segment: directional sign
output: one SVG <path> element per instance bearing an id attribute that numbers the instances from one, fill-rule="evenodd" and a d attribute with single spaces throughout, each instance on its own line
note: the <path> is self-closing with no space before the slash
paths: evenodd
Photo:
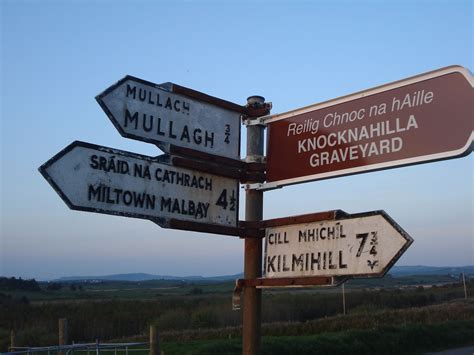
<path id="1" fill-rule="evenodd" d="M 172 166 L 169 162 L 170 157 L 165 155 L 154 158 L 77 141 L 71 144 L 38 169 L 71 209 L 146 219 L 153 221 L 163 227 L 173 227 L 170 221 L 194 222 L 199 225 L 216 225 L 226 227 L 236 227 L 238 220 L 238 181 L 234 179 Z M 198 227 L 191 230 L 200 230 Z"/>
<path id="2" fill-rule="evenodd" d="M 240 116 L 243 111 L 243 107 L 199 92 L 170 83 L 159 85 L 127 75 L 95 98 L 98 102 L 121 135 L 125 137 L 155 144 L 166 152 L 170 152 L 170 145 L 187 148 L 210 154 L 236 159 L 240 159 Z"/>
<path id="3" fill-rule="evenodd" d="M 306 277 L 322 276 L 343 277 L 379 277 L 384 275 L 388 270 L 411 244 L 413 239 L 383 211 L 378 211 L 349 215 L 341 211 L 334 211 L 334 213 L 324 213 L 273 220 L 266 229 L 265 278 Z"/>
<path id="4" fill-rule="evenodd" d="M 456 65 L 372 89 L 282 114 L 264 117 L 263 121 L 268 124 L 267 169 L 267 183 L 262 188 L 270 188 L 297 183 L 377 170 L 458 157 L 469 154 L 472 150 L 474 122 L 474 79 L 467 69 Z"/>

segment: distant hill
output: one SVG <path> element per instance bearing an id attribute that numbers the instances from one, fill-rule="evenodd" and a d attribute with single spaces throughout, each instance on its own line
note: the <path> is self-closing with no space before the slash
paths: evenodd
<path id="1" fill-rule="evenodd" d="M 474 277 L 474 265 L 465 266 L 457 267 L 448 267 L 450 266 L 443 267 L 439 267 L 416 265 L 418 266 L 394 266 L 389 272 L 392 276 L 397 277 L 401 276 L 424 275 L 458 275 L 464 272 L 466 276 Z"/>
<path id="2" fill-rule="evenodd" d="M 62 277 L 56 281 L 63 282 L 92 280 L 107 281 L 128 281 L 135 282 L 155 280 L 174 280 L 197 281 L 203 281 L 216 282 L 234 280 L 243 277 L 243 274 L 226 275 L 210 277 L 196 276 L 182 276 L 156 275 L 144 273 L 130 273 L 128 274 L 118 274 L 98 276 L 74 276 Z M 470 277 L 474 277 L 474 265 L 458 267 L 438 267 L 417 265 L 415 266 L 394 266 L 388 273 L 394 277 L 418 275 L 458 275 L 463 272 Z"/>
<path id="3" fill-rule="evenodd" d="M 174 280 L 197 281 L 213 281 L 217 282 L 221 281 L 234 280 L 240 278 L 242 278 L 242 274 L 229 275 L 217 276 L 213 277 L 193 276 L 182 276 L 160 275 L 155 275 L 144 273 L 130 273 L 128 274 L 118 274 L 99 276 L 74 276 L 62 277 L 56 281 L 62 282 L 77 281 L 88 281 L 92 280 L 105 281 L 126 281 L 135 282 L 155 280 Z"/>

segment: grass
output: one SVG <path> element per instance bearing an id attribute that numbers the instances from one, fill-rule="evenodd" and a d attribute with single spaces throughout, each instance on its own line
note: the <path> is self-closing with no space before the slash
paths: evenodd
<path id="1" fill-rule="evenodd" d="M 431 324 L 414 324 L 394 326 L 383 326 L 366 329 L 353 329 L 335 332 L 323 332 L 318 334 L 295 336 L 262 336 L 261 355 L 286 354 L 312 354 L 316 355 L 321 354 L 341 355 L 378 354 L 396 355 L 401 354 L 420 354 L 430 351 L 438 351 L 463 346 L 474 345 L 474 320 L 462 320 Z M 231 339 L 218 339 L 181 341 L 163 341 L 160 348 L 167 355 L 209 355 L 242 354 L 242 342 L 240 337 Z M 138 346 L 128 355 L 148 355 L 148 350 L 144 350 L 142 346 Z M 85 351 L 75 351 L 75 355 L 94 355 L 95 351 L 91 350 L 89 354 Z M 99 355 L 108 355 L 115 354 L 114 350 L 102 351 Z M 124 350 L 119 350 L 116 355 L 125 355 Z"/>
<path id="2" fill-rule="evenodd" d="M 436 324 L 453 321 L 474 321 L 474 300 L 458 300 L 431 306 L 392 310 L 388 309 L 371 310 L 366 312 L 359 311 L 346 315 L 338 315 L 301 322 L 274 322 L 262 324 L 262 334 L 266 336 L 291 336 L 320 334 L 326 332 L 338 332 L 359 329 L 377 329 L 383 327 L 397 326 L 399 327 L 416 324 Z M 242 334 L 241 326 L 204 329 L 191 329 L 160 332 L 161 339 L 166 342 L 179 341 L 187 341 L 209 339 L 229 339 L 240 338 Z M 127 338 L 127 341 L 146 341 L 146 336 Z M 122 341 L 116 338 L 117 342 Z"/>
<path id="3" fill-rule="evenodd" d="M 17 330 L 17 345 L 41 346 L 57 343 L 57 318 L 68 318 L 70 339 L 82 342 L 90 342 L 98 338 L 105 342 L 120 338 L 119 342 L 130 341 L 147 341 L 146 331 L 151 323 L 158 325 L 164 345 L 171 347 L 173 343 L 199 341 L 210 340 L 212 348 L 214 343 L 233 348 L 241 337 L 241 312 L 231 312 L 231 291 L 234 283 L 165 281 L 161 280 L 145 282 L 115 282 L 83 284 L 83 291 L 74 291 L 68 287 L 55 291 L 26 292 L 16 291 L 0 292 L 0 315 L 0 351 L 7 351 L 9 329 Z M 409 289 L 401 288 L 363 289 L 348 287 L 346 296 L 348 316 L 339 315 L 342 311 L 340 289 L 324 290 L 320 289 L 264 291 L 262 308 L 263 334 L 269 337 L 313 336 L 325 332 L 351 331 L 355 329 L 375 329 L 392 326 L 401 327 L 417 324 L 430 325 L 447 321 L 474 321 L 474 300 L 450 302 L 465 295 L 460 284 L 450 284 L 441 287 L 425 288 L 419 286 Z M 468 295 L 474 294 L 474 285 L 471 281 L 468 285 Z M 30 298 L 30 304 L 21 300 L 23 294 Z"/>
<path id="4" fill-rule="evenodd" d="M 333 355 L 346 354 L 356 355 L 361 354 L 421 354 L 428 351 L 435 351 L 474 344 L 474 320 L 467 321 L 453 321 L 440 324 L 422 325 L 411 325 L 395 327 L 382 327 L 377 329 L 355 330 L 340 332 L 328 332 L 315 335 L 297 336 L 264 336 L 262 339 L 261 354 L 315 354 L 329 354 Z M 167 342 L 163 344 L 162 349 L 166 354 L 191 354 L 195 355 L 206 354 L 242 354 L 241 339 L 221 339 L 217 340 L 178 342 Z"/>

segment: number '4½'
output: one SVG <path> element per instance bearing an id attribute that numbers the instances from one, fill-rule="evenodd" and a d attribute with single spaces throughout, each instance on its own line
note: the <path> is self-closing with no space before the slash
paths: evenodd
<path id="1" fill-rule="evenodd" d="M 231 190 L 230 196 L 228 197 L 227 189 L 223 189 L 223 190 L 218 199 L 216 203 L 217 206 L 221 206 L 223 209 L 227 209 L 229 207 L 230 212 L 231 211 L 235 211 L 236 207 L 236 205 L 235 190 Z"/>

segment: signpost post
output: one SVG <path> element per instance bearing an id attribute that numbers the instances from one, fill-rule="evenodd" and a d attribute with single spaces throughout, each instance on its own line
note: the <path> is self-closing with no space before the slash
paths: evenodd
<path id="1" fill-rule="evenodd" d="M 243 354 L 255 355 L 260 353 L 261 315 L 261 291 L 254 286 L 244 287 L 244 294 L 242 348 Z M 244 277 L 247 279 L 253 279 L 261 277 L 262 273 L 262 239 L 246 235 L 244 243 Z M 264 158 L 264 127 L 259 125 L 255 125 L 247 128 L 247 155 L 246 159 L 247 163 L 261 163 Z M 246 190 L 245 217 L 246 222 L 256 222 L 261 221 L 263 217 L 263 191 L 256 191 Z M 261 112 L 269 112 L 271 106 L 265 103 L 265 99 L 260 96 L 252 96 L 247 99 L 248 105 L 249 118 L 256 115 Z"/>
<path id="2" fill-rule="evenodd" d="M 145 219 L 152 221 L 163 227 L 201 231 L 213 233 L 237 235 L 238 215 L 238 180 L 174 166 L 170 163 L 171 157 L 165 155 L 154 158 L 77 141 L 71 144 L 40 167 L 40 171 L 64 201 L 71 209 Z"/>
<path id="3" fill-rule="evenodd" d="M 267 164 L 267 183 L 250 185 L 251 188 L 269 189 L 297 183 L 434 161 L 467 155 L 471 152 L 474 135 L 474 80 L 467 68 L 452 66 L 347 96 L 281 114 L 260 118 L 258 122 L 267 124 L 268 129 Z"/>
<path id="4" fill-rule="evenodd" d="M 167 153 L 171 153 L 172 147 L 176 146 L 222 157 L 240 160 L 240 117 L 244 110 L 242 106 L 171 83 L 158 85 L 132 76 L 126 76 L 97 96 L 97 101 L 122 136 L 154 144 Z"/>

